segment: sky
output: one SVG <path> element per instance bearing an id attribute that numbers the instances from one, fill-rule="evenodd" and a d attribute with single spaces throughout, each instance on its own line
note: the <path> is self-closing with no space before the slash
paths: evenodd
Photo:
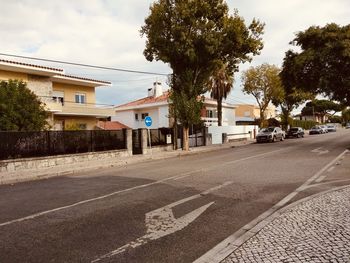
<path id="1" fill-rule="evenodd" d="M 0 0 L 2 13 L 0 17 L 0 53 L 42 58 L 118 68 L 161 73 L 171 73 L 171 69 L 161 61 L 155 62 L 148 62 L 143 55 L 146 39 L 141 37 L 139 31 L 149 13 L 149 7 L 155 1 L 151 0 L 43 0 Z M 294 37 L 296 32 L 305 30 L 312 25 L 322 26 L 333 22 L 343 26 L 350 23 L 350 0 L 292 0 L 288 1 L 272 0 L 227 0 L 231 13 L 237 8 L 240 16 L 244 18 L 247 25 L 255 18 L 265 23 L 265 32 L 263 36 L 264 48 L 259 56 L 255 56 L 252 62 L 240 65 L 240 72 L 235 75 L 235 83 L 232 91 L 227 100 L 232 103 L 255 103 L 254 97 L 242 94 L 242 85 L 240 79 L 240 73 L 250 67 L 266 63 L 281 66 L 285 52 L 292 47 L 289 43 Z M 0 55 L 0 58 L 42 65 L 56 66 L 65 69 L 66 73 L 85 77 L 99 79 L 113 82 L 111 87 L 100 87 L 96 89 L 96 99 L 99 104 L 117 105 L 147 96 L 147 89 L 152 87 L 154 81 L 161 81 L 167 90 L 166 77 L 161 76 L 126 73 L 81 67 L 8 57 Z"/>

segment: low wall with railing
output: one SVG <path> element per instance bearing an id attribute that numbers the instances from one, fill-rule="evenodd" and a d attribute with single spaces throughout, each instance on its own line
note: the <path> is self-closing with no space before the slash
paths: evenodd
<path id="1" fill-rule="evenodd" d="M 76 154 L 53 156 L 29 158 L 6 160 L 0 160 L 0 184 L 11 182 L 31 179 L 37 177 L 38 175 L 47 173 L 54 174 L 59 174 L 67 168 L 73 170 L 79 168 L 90 167 L 88 166 L 94 164 L 95 166 L 99 164 L 99 162 L 102 167 L 106 162 L 111 160 L 116 161 L 120 158 L 130 157 L 130 153 L 126 150 L 113 150 L 115 151 L 93 152 Z M 55 167 L 61 167 L 55 170 Z"/>
<path id="2" fill-rule="evenodd" d="M 233 140 L 247 139 L 254 138 L 254 128 L 256 133 L 258 130 L 258 126 L 250 125 L 244 125 L 242 126 L 212 126 L 208 127 L 208 131 L 212 136 L 212 144 L 222 144 L 223 142 L 223 134 L 226 134 L 227 138 L 228 141 Z"/>
<path id="3" fill-rule="evenodd" d="M 37 157 L 79 153 L 94 152 L 126 149 L 126 130 L 109 131 L 103 130 L 88 130 L 84 131 L 49 131 L 27 132 L 0 132 L 0 160 Z"/>

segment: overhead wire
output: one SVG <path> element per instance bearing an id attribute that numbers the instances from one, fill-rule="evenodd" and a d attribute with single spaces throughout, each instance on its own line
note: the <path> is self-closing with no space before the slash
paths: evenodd
<path id="1" fill-rule="evenodd" d="M 42 58 L 26 56 L 17 55 L 4 53 L 0 53 L 0 55 L 4 56 L 20 58 L 25 59 L 29 59 L 34 60 L 47 62 L 64 64 L 78 66 L 92 68 L 108 70 L 123 72 L 130 73 L 143 74 L 152 75 L 167 76 L 168 76 L 172 73 L 161 73 L 145 71 L 134 70 L 111 67 L 101 66 L 81 63 L 71 62 L 56 60 Z"/>

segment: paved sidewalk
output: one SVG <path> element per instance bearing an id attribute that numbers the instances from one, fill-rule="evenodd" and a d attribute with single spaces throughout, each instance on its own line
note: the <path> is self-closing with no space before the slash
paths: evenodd
<path id="1" fill-rule="evenodd" d="M 137 155 L 121 158 L 110 158 L 101 160 L 97 160 L 85 162 L 78 162 L 71 164 L 58 165 L 53 167 L 48 168 L 25 170 L 0 174 L 0 184 L 6 184 L 26 181 L 57 176 L 60 176 L 98 169 L 112 167 L 117 167 L 154 160 L 159 160 L 168 158 L 185 156 L 207 152 L 215 151 L 227 148 L 238 147 L 253 143 L 256 140 L 249 140 L 247 141 L 238 141 L 225 144 L 205 146 L 192 148 L 187 152 L 181 150 L 171 151 L 154 151 L 151 155 L 151 153 L 144 155 Z M 2 179 L 5 178 L 13 178 L 15 179 Z"/>
<path id="2" fill-rule="evenodd" d="M 350 262 L 350 186 L 317 195 L 305 201 L 298 202 L 286 208 L 283 213 L 276 217 L 259 232 L 247 241 L 226 258 L 222 263 L 249 262 L 331 262 Z"/>

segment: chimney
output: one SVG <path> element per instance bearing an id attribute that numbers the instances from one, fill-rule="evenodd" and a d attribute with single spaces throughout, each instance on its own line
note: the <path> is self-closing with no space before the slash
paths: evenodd
<path id="1" fill-rule="evenodd" d="M 149 88 L 148 91 L 148 97 L 153 97 L 154 96 L 154 92 L 153 88 Z"/>
<path id="2" fill-rule="evenodd" d="M 153 86 L 154 92 L 154 97 L 158 97 L 163 95 L 162 86 L 161 82 L 157 82 L 159 81 L 155 82 L 154 83 L 154 88 Z"/>

